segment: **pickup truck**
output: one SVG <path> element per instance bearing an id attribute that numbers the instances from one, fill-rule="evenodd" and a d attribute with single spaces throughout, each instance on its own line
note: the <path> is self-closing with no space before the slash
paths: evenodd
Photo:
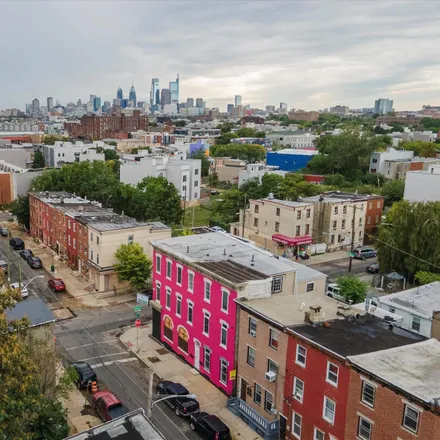
<path id="1" fill-rule="evenodd" d="M 111 392 L 107 390 L 108 391 L 99 391 L 94 394 L 93 399 L 93 406 L 96 410 L 98 414 L 101 418 L 105 422 L 119 417 L 127 413 L 128 409 L 124 407 L 121 401 Z"/>
<path id="2" fill-rule="evenodd" d="M 183 396 L 181 397 L 172 397 L 163 401 L 175 411 L 176 415 L 186 417 L 199 412 L 200 408 L 199 402 L 193 398 L 183 397 L 190 394 L 186 388 L 183 385 L 169 381 L 162 381 L 157 384 L 156 390 L 158 395 L 166 395 Z"/>

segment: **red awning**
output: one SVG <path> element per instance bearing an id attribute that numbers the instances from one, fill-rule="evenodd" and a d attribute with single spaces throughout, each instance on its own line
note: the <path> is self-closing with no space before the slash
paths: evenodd
<path id="1" fill-rule="evenodd" d="M 307 244 L 311 244 L 313 240 L 311 239 L 313 238 L 308 235 L 296 237 L 289 237 L 282 234 L 275 234 L 272 236 L 272 240 L 279 243 L 291 246 L 295 246 Z"/>

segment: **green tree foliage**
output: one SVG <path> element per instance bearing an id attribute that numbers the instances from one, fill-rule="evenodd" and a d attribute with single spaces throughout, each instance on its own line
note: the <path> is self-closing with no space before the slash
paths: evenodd
<path id="1" fill-rule="evenodd" d="M 438 132 L 440 129 L 440 121 L 439 119 L 431 118 L 423 118 L 421 122 L 422 126 L 424 130 L 429 130 L 434 132 Z"/>
<path id="2" fill-rule="evenodd" d="M 209 172 L 210 164 L 209 160 L 205 153 L 205 151 L 201 148 L 192 153 L 190 156 L 191 159 L 200 159 L 201 161 L 201 176 L 204 177 L 208 176 Z"/>
<path id="3" fill-rule="evenodd" d="M 41 151 L 37 150 L 34 154 L 32 166 L 33 169 L 37 169 L 44 168 L 45 166 L 45 161 L 43 153 Z"/>
<path id="4" fill-rule="evenodd" d="M 225 132 L 227 133 L 222 133 L 216 140 L 216 145 L 226 145 L 230 144 L 231 140 L 239 137 L 238 136 L 236 133 L 229 132 Z"/>
<path id="5" fill-rule="evenodd" d="M 42 143 L 46 145 L 54 145 L 56 141 L 63 141 L 67 142 L 69 138 L 68 137 L 54 134 L 50 135 L 45 135 L 43 140 Z"/>
<path id="6" fill-rule="evenodd" d="M 264 147 L 260 145 L 250 144 L 229 144 L 227 145 L 215 145 L 211 147 L 210 151 L 210 155 L 214 157 L 230 157 L 236 159 L 240 159 L 245 160 L 252 163 L 262 161 L 266 158 L 266 151 Z"/>
<path id="7" fill-rule="evenodd" d="M 339 287 L 341 295 L 348 301 L 350 301 L 354 304 L 364 301 L 368 291 L 368 285 L 357 277 L 351 274 L 349 275 L 340 276 L 337 280 L 337 283 Z"/>
<path id="8" fill-rule="evenodd" d="M 422 285 L 440 281 L 440 274 L 426 271 L 419 271 L 415 273 L 415 279 L 418 283 Z"/>
<path id="9" fill-rule="evenodd" d="M 392 180 L 385 183 L 382 188 L 381 193 L 385 198 L 385 205 L 390 206 L 394 203 L 399 201 L 403 199 L 405 186 L 405 182 L 402 180 Z"/>
<path id="10" fill-rule="evenodd" d="M 185 127 L 186 125 L 186 121 L 184 120 L 178 120 L 174 122 L 174 125 L 177 127 Z"/>
<path id="11" fill-rule="evenodd" d="M 440 231 L 440 202 L 413 203 L 403 200 L 394 204 L 391 208 L 384 223 L 379 228 L 378 239 L 376 243 L 381 270 L 385 272 L 395 271 L 403 275 L 411 276 L 420 271 L 430 271 L 436 273 L 440 273 L 436 267 L 440 267 Z"/>
<path id="12" fill-rule="evenodd" d="M 403 148 L 405 150 L 409 151 L 413 151 L 415 156 L 431 158 L 435 158 L 437 154 L 438 146 L 434 143 L 430 142 L 418 141 L 405 141 L 399 143 L 399 147 Z"/>
<path id="13" fill-rule="evenodd" d="M 9 208 L 11 213 L 16 217 L 19 224 L 25 226 L 29 230 L 30 224 L 29 196 L 20 196 L 14 201 L 13 201 Z"/>
<path id="14" fill-rule="evenodd" d="M 239 138 L 243 137 L 247 137 L 264 138 L 266 135 L 264 131 L 259 131 L 255 129 L 251 128 L 244 127 L 239 129 L 235 132 L 236 134 Z"/>
<path id="15" fill-rule="evenodd" d="M 239 210 L 244 207 L 244 202 L 245 196 L 240 190 L 236 189 L 232 189 L 223 192 L 220 197 L 213 202 L 213 213 L 218 215 L 228 224 L 238 220 Z"/>
<path id="16" fill-rule="evenodd" d="M 115 254 L 117 261 L 115 265 L 115 269 L 118 275 L 119 280 L 128 282 L 135 288 L 139 290 L 145 285 L 146 281 L 150 278 L 151 274 L 152 263 L 150 259 L 146 256 L 142 247 L 139 243 L 132 243 L 130 244 L 122 244 L 117 250 Z"/>
<path id="17" fill-rule="evenodd" d="M 234 128 L 235 124 L 231 122 L 226 122 L 222 124 L 219 124 L 216 128 L 221 130 L 221 133 L 224 134 L 231 132 L 232 128 Z"/>

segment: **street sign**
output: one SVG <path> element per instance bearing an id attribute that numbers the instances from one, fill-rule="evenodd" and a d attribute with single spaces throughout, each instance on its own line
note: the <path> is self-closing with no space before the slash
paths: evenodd
<path id="1" fill-rule="evenodd" d="M 133 308 L 133 311 L 136 313 L 138 313 L 142 311 L 142 306 L 137 306 Z"/>
<path id="2" fill-rule="evenodd" d="M 234 380 L 236 377 L 236 370 L 230 370 L 229 374 L 229 378 L 230 380 Z"/>
<path id="3" fill-rule="evenodd" d="M 141 325 L 141 321 L 140 319 L 136 319 L 135 323 L 135 327 L 140 327 Z"/>
<path id="4" fill-rule="evenodd" d="M 137 293 L 137 302 L 138 304 L 149 305 L 149 296 L 141 293 Z"/>
<path id="5" fill-rule="evenodd" d="M 348 252 L 348 256 L 350 257 L 354 257 L 355 256 L 354 253 L 350 252 Z"/>

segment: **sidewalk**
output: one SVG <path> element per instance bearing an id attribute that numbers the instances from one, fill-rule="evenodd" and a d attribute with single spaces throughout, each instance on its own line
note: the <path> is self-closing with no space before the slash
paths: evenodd
<path id="1" fill-rule="evenodd" d="M 139 348 L 137 351 L 136 328 L 131 328 L 124 333 L 120 338 L 121 342 L 136 355 L 151 369 L 161 378 L 180 383 L 186 387 L 191 393 L 196 395 L 201 407 L 201 410 L 218 416 L 230 429 L 234 440 L 258 440 L 263 439 L 259 435 L 246 424 L 241 418 L 236 416 L 226 408 L 227 397 L 206 379 L 195 369 L 183 362 L 176 356 L 150 337 L 151 331 L 150 324 L 139 328 Z"/>
<path id="2" fill-rule="evenodd" d="M 340 260 L 347 259 L 349 258 L 348 251 L 340 251 L 328 252 L 328 253 L 312 255 L 310 257 L 308 260 L 304 260 L 298 259 L 298 263 L 308 266 L 327 263 Z"/>

